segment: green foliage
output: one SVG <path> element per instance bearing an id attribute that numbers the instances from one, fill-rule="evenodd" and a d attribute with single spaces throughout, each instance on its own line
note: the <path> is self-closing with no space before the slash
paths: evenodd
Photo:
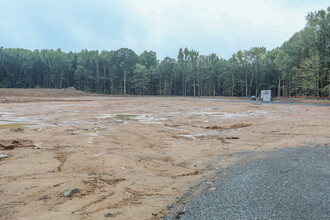
<path id="1" fill-rule="evenodd" d="M 137 63 L 138 57 L 133 50 L 126 48 L 122 48 L 116 51 L 115 52 L 115 56 L 117 65 L 122 72 L 123 74 L 124 87 L 123 85 L 124 96 L 127 92 L 126 85 L 127 87 L 127 75 L 131 73 L 132 72 L 134 68 L 136 63 Z"/>
<path id="2" fill-rule="evenodd" d="M 147 89 L 148 83 L 149 83 L 148 70 L 146 66 L 140 64 L 136 64 L 135 68 L 133 72 L 133 76 L 131 78 L 131 83 L 132 87 L 135 91 L 136 94 L 143 95 Z"/>
<path id="3" fill-rule="evenodd" d="M 269 51 L 264 47 L 254 47 L 250 49 L 234 53 L 230 59 L 226 60 L 219 57 L 214 53 L 209 55 L 201 55 L 196 51 L 186 48 L 179 48 L 177 59 L 167 57 L 159 62 L 155 51 L 145 51 L 138 56 L 132 49 L 124 48 L 114 51 L 89 51 L 85 49 L 78 53 L 66 53 L 60 50 L 31 50 L 6 48 L 0 47 L 0 88 L 64 88 L 71 87 L 90 92 L 109 94 L 169 95 L 196 96 L 214 96 L 218 95 L 235 96 L 244 96 L 259 95 L 259 91 L 263 89 L 271 89 L 273 94 L 279 96 L 330 96 L 330 7 L 326 9 L 308 13 L 306 17 L 306 25 L 304 29 L 296 33 L 280 47 Z"/>

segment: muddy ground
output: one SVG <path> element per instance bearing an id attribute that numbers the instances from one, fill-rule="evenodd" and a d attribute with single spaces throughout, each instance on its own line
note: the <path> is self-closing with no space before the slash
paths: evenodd
<path id="1" fill-rule="evenodd" d="M 167 206 L 175 201 L 197 183 L 211 179 L 217 169 L 224 168 L 240 159 L 235 153 L 245 151 L 267 151 L 290 147 L 325 145 L 330 144 L 330 106 L 290 104 L 265 104 L 247 101 L 239 102 L 226 99 L 169 97 L 117 97 L 92 95 L 70 89 L 64 90 L 0 90 L 0 155 L 9 156 L 5 158 L 0 157 L 0 219 L 157 219 L 167 214 Z M 75 187 L 81 192 L 65 198 L 63 193 Z"/>

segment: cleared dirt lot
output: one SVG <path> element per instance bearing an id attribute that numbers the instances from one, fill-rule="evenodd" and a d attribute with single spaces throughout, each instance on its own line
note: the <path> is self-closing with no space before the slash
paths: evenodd
<path id="1" fill-rule="evenodd" d="M 234 153 L 245 151 L 265 151 L 289 147 L 325 145 L 330 143 L 330 106 L 319 106 L 280 104 L 262 104 L 255 102 L 233 102 L 225 100 L 207 98 L 201 99 L 174 97 L 118 97 L 90 95 L 70 89 L 64 90 L 2 90 L 0 92 L 0 142 L 3 146 L 0 150 L 0 154 L 9 156 L 0 160 L 0 219 L 150 219 L 162 217 L 170 204 L 197 183 L 211 177 L 215 169 L 225 167 L 238 160 Z M 64 192 L 75 187 L 82 191 L 70 197 L 63 197 Z"/>

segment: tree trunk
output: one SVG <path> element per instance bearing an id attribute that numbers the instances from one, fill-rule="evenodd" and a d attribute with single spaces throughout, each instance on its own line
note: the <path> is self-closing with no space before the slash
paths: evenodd
<path id="1" fill-rule="evenodd" d="M 215 81 L 213 79 L 213 89 L 212 87 L 213 91 L 213 96 L 215 96 Z"/>
<path id="2" fill-rule="evenodd" d="M 328 99 L 330 96 L 330 70 L 327 72 L 329 73 L 328 80 Z"/>
<path id="3" fill-rule="evenodd" d="M 182 96 L 185 96 L 185 81 L 184 72 L 182 72 Z"/>
<path id="4" fill-rule="evenodd" d="M 243 83 L 239 83 L 241 84 L 241 96 L 244 97 L 244 84 Z"/>
<path id="5" fill-rule="evenodd" d="M 115 80 L 111 80 L 111 95 L 115 94 L 114 93 L 114 82 L 113 81 Z"/>
<path id="6" fill-rule="evenodd" d="M 281 94 L 281 78 L 279 75 L 278 84 L 278 94 L 277 94 L 280 98 Z"/>
<path id="7" fill-rule="evenodd" d="M 176 74 L 174 74 L 174 86 L 173 93 L 170 93 L 176 95 Z M 172 84 L 172 86 L 173 86 L 173 85 Z"/>
<path id="8" fill-rule="evenodd" d="M 200 95 L 201 93 L 200 89 L 201 85 L 201 80 L 199 75 L 198 82 L 198 96 L 202 96 Z"/>
<path id="9" fill-rule="evenodd" d="M 140 80 L 140 85 L 139 94 L 141 97 L 143 89 L 142 84 L 142 77 Z"/>
<path id="10" fill-rule="evenodd" d="M 231 95 L 233 98 L 234 94 L 235 80 L 235 79 L 233 71 L 232 74 L 232 82 Z"/>
<path id="11" fill-rule="evenodd" d="M 187 84 L 185 79 L 184 88 L 184 96 L 186 96 L 187 92 L 186 93 L 187 89 L 186 91 L 187 87 L 186 83 Z"/>
<path id="12" fill-rule="evenodd" d="M 252 96 L 251 95 L 252 86 L 253 82 L 254 75 L 254 71 L 252 71 L 252 74 L 249 87 L 249 96 L 248 97 Z M 253 66 L 253 68 L 254 68 L 254 67 Z"/>
<path id="13" fill-rule="evenodd" d="M 318 74 L 316 85 L 317 83 L 317 89 L 316 87 L 317 91 L 317 97 L 320 97 L 320 91 L 319 84 L 319 80 L 320 76 L 318 71 L 317 76 Z"/>
<path id="14" fill-rule="evenodd" d="M 66 81 L 67 87 L 70 87 L 69 82 L 68 76 L 66 76 Z"/>
<path id="15" fill-rule="evenodd" d="M 169 95 L 171 96 L 172 94 L 172 88 L 173 80 L 171 78 L 170 83 Z"/>
<path id="16" fill-rule="evenodd" d="M 100 79 L 99 66 L 97 61 L 95 65 L 96 65 L 97 80 L 97 89 L 96 90 L 97 92 L 101 92 L 100 85 L 101 87 L 100 83 Z"/>
<path id="17" fill-rule="evenodd" d="M 187 87 L 186 76 L 185 76 L 184 89 L 184 96 L 188 95 L 187 94 Z"/>
<path id="18" fill-rule="evenodd" d="M 103 78 L 104 76 L 103 81 L 103 94 L 105 94 L 105 87 L 106 83 L 105 85 L 106 77 L 106 65 L 104 65 L 103 68 Z"/>
<path id="19" fill-rule="evenodd" d="M 124 69 L 124 95 L 126 95 L 126 82 L 127 78 L 126 80 L 127 74 L 126 69 Z"/>
<path id="20" fill-rule="evenodd" d="M 164 94 L 166 97 L 167 93 L 167 73 L 165 73 L 164 80 Z"/>
<path id="21" fill-rule="evenodd" d="M 60 80 L 60 89 L 62 89 L 62 85 L 64 84 L 62 84 L 63 76 L 63 71 L 61 71 Z"/>
<path id="22" fill-rule="evenodd" d="M 195 77 L 193 77 L 193 91 L 194 89 L 193 93 L 194 97 L 196 96 L 195 87 Z"/>
<path id="23" fill-rule="evenodd" d="M 244 72 L 245 76 L 245 88 L 246 86 L 245 91 L 245 96 L 248 97 L 248 88 L 247 75 L 246 71 Z"/>
<path id="24" fill-rule="evenodd" d="M 111 96 L 112 94 L 112 80 L 110 78 L 109 83 L 108 87 L 109 85 L 109 92 Z"/>
<path id="25" fill-rule="evenodd" d="M 290 77 L 289 75 L 288 86 L 288 97 L 291 97 L 291 82 Z"/>

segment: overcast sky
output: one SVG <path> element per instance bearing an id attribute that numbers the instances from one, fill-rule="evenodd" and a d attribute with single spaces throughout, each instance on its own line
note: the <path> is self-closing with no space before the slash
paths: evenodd
<path id="1" fill-rule="evenodd" d="M 264 46 L 269 50 L 279 46 L 296 32 L 302 29 L 305 25 L 305 17 L 308 12 L 326 8 L 330 6 L 328 0 L 0 0 L 0 46 L 8 48 L 43 49 L 55 49 L 60 48 L 65 51 L 74 51 L 78 52 L 86 48 L 90 50 L 114 50 L 124 47 L 132 49 L 138 54 L 146 50 L 152 50 L 157 52 L 158 58 L 162 59 L 167 56 L 176 58 L 179 48 L 187 47 L 198 51 L 202 54 L 208 55 L 213 52 L 224 58 L 228 58 L 234 53 L 240 50 L 248 49 L 254 46 Z"/>

